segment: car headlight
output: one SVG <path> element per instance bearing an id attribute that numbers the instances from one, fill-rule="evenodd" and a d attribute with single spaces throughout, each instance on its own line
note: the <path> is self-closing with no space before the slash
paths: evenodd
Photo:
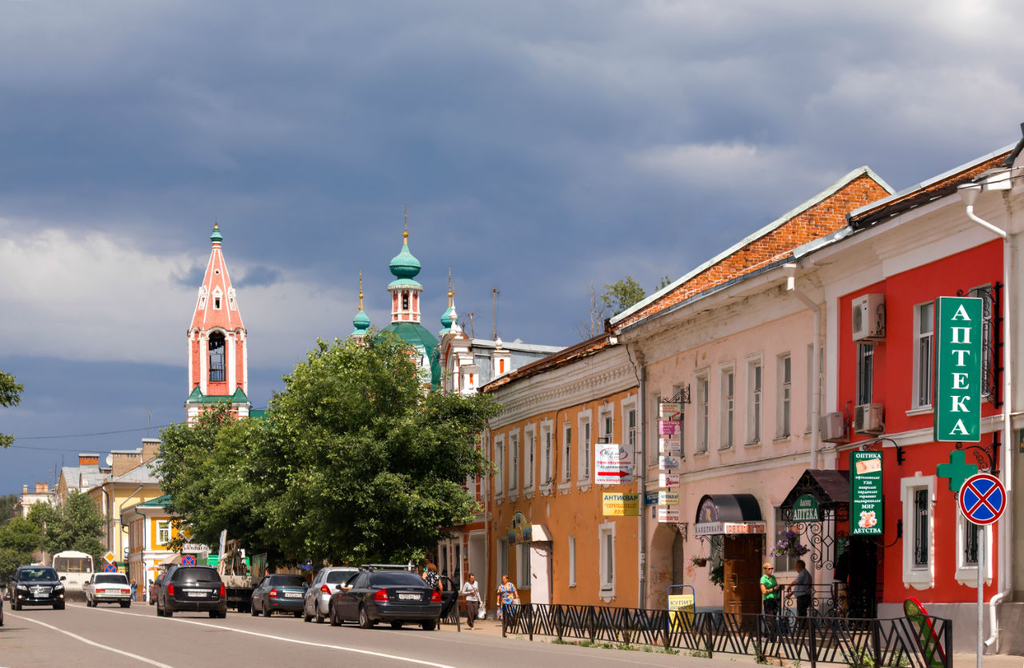
<path id="1" fill-rule="evenodd" d="M 53 590 L 56 591 L 63 591 L 65 587 L 64 586 L 63 584 L 58 584 L 54 586 Z"/>
<path id="2" fill-rule="evenodd" d="M 28 587 L 27 586 L 22 584 L 18 584 L 17 586 L 16 584 L 16 589 L 19 590 L 27 591 Z"/>

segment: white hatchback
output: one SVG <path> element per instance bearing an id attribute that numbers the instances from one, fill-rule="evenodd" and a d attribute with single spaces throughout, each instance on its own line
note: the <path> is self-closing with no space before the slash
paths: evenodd
<path id="1" fill-rule="evenodd" d="M 96 607 L 98 603 L 119 603 L 121 607 L 126 608 L 130 607 L 131 601 L 131 589 L 129 581 L 126 575 L 122 573 L 93 573 L 86 585 L 85 591 L 87 606 Z"/>

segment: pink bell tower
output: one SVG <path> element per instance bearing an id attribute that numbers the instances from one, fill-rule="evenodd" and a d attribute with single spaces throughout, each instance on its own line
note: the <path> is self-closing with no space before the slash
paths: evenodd
<path id="1" fill-rule="evenodd" d="M 189 394 L 185 404 L 189 423 L 194 422 L 202 412 L 217 404 L 230 404 L 232 413 L 238 418 L 249 417 L 251 406 L 247 394 L 247 334 L 238 309 L 235 291 L 231 283 L 221 249 L 222 236 L 216 223 L 211 235 L 212 249 L 188 333 L 189 359 L 188 364 Z"/>

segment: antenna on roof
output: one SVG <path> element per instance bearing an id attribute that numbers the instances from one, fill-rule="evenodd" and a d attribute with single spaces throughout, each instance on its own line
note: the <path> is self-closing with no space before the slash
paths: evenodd
<path id="1" fill-rule="evenodd" d="M 469 319 L 471 331 L 471 338 L 475 338 L 475 330 L 473 321 L 474 313 L 472 312 L 467 312 L 467 316 Z"/>
<path id="2" fill-rule="evenodd" d="M 151 418 L 151 411 L 147 411 L 147 427 L 146 436 L 148 439 L 150 434 Z"/>
<path id="3" fill-rule="evenodd" d="M 497 307 L 498 295 L 500 294 L 500 290 L 495 286 L 492 290 L 493 312 L 493 340 L 497 340 L 498 336 L 497 319 Z"/>

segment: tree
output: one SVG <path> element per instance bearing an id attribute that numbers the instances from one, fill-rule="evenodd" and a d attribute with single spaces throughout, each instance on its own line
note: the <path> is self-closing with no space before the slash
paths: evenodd
<path id="1" fill-rule="evenodd" d="M 13 517 L 14 509 L 20 499 L 19 495 L 15 494 L 9 494 L 0 496 L 0 525 L 3 525 Z"/>
<path id="2" fill-rule="evenodd" d="M 33 562 L 33 552 L 38 548 L 40 541 L 39 527 L 29 520 L 21 517 L 16 517 L 0 527 L 0 582 L 7 582 L 13 575 L 18 566 Z"/>
<path id="3" fill-rule="evenodd" d="M 20 404 L 21 394 L 24 388 L 15 381 L 15 376 L 0 371 L 0 407 L 10 407 Z M 0 447 L 7 448 L 15 441 L 13 436 L 0 433 Z"/>
<path id="4" fill-rule="evenodd" d="M 646 298 L 646 294 L 642 286 L 630 276 L 629 275 L 611 284 L 605 284 L 602 299 L 604 306 L 610 310 L 612 317 Z"/>
<path id="5" fill-rule="evenodd" d="M 90 554 L 98 563 L 105 549 L 100 539 L 104 536 L 104 520 L 97 506 L 87 494 L 74 490 L 69 493 L 63 505 L 58 508 L 45 503 L 34 504 L 29 511 L 28 519 L 36 528 L 36 536 L 42 538 L 42 545 L 36 545 L 51 555 L 65 550 L 74 550 Z"/>
<path id="6" fill-rule="evenodd" d="M 224 528 L 253 552 L 264 552 L 290 562 L 326 558 L 333 562 L 404 561 L 420 555 L 444 535 L 446 527 L 469 521 L 479 509 L 462 485 L 468 476 L 487 474 L 491 465 L 475 447 L 478 432 L 498 408 L 488 395 L 466 397 L 438 392 L 425 394 L 407 345 L 391 333 L 370 332 L 361 344 L 350 340 L 318 344 L 284 381 L 286 388 L 271 399 L 266 418 L 231 422 L 224 413 L 202 417 L 191 435 L 184 426 L 164 430 L 160 472 L 163 487 L 173 498 L 173 510 L 181 515 L 194 539 L 209 542 Z"/>

